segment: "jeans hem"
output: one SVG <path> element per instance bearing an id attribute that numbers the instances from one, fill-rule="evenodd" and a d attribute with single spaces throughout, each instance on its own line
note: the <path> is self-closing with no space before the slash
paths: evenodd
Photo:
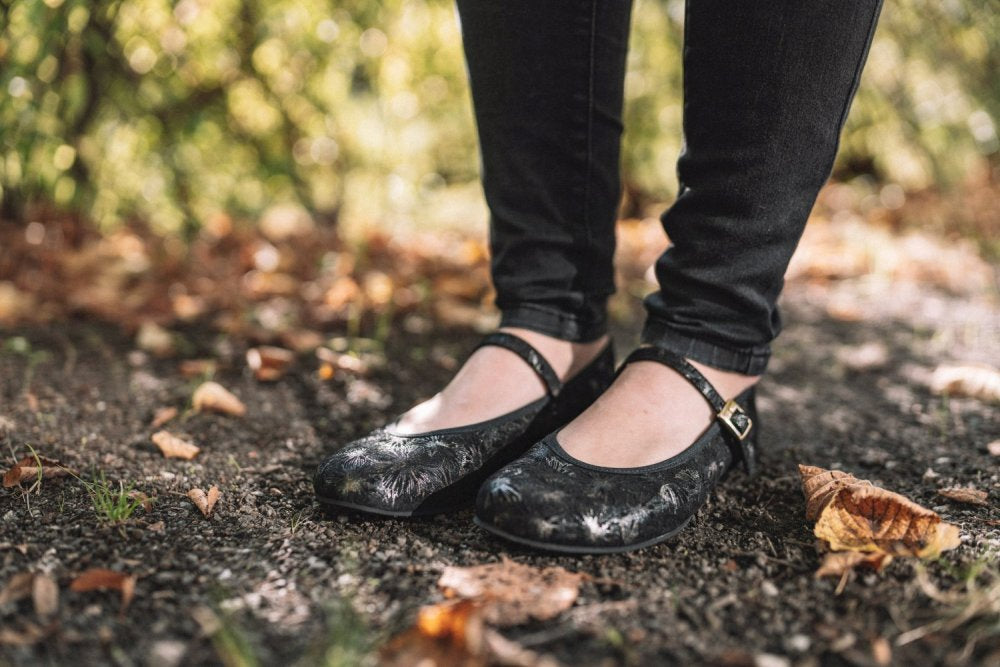
<path id="1" fill-rule="evenodd" d="M 553 308 L 534 304 L 522 304 L 502 309 L 500 327 L 516 327 L 528 329 L 566 341 L 584 343 L 594 341 L 607 333 L 607 317 L 603 316 L 596 320 L 586 320 L 570 313 Z"/>
<path id="2" fill-rule="evenodd" d="M 672 351 L 687 358 L 720 370 L 756 376 L 764 373 L 771 355 L 770 345 L 764 345 L 741 349 L 728 348 L 677 332 L 661 321 L 648 320 L 641 334 L 641 342 Z"/>

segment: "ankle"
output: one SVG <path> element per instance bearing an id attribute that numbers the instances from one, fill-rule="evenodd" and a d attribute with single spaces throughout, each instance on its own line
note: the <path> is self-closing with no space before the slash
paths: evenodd
<path id="1" fill-rule="evenodd" d="M 538 350 L 553 367 L 560 379 L 564 381 L 572 377 L 594 360 L 607 344 L 610 337 L 606 334 L 595 340 L 584 343 L 568 341 L 527 329 L 515 327 L 502 327 L 500 331 L 510 333 L 522 338 Z"/>

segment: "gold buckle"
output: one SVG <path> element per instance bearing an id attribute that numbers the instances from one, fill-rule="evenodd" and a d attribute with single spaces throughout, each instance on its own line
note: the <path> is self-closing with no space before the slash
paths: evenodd
<path id="1" fill-rule="evenodd" d="M 734 401 L 730 400 L 725 405 L 723 409 L 717 414 L 717 418 L 741 441 L 745 439 L 751 430 L 753 423 L 744 410 Z M 737 415 L 741 415 L 746 418 L 746 427 L 741 430 L 733 421 L 733 417 Z"/>

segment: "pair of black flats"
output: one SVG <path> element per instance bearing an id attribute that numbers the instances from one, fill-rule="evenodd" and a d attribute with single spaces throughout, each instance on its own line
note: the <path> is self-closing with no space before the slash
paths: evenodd
<path id="1" fill-rule="evenodd" d="M 313 480 L 318 499 L 329 507 L 396 517 L 423 516 L 459 510 L 475 499 L 475 522 L 487 531 L 517 543 L 549 551 L 576 553 L 610 553 L 628 551 L 662 542 L 680 531 L 703 505 L 723 475 L 739 462 L 752 474 L 756 451 L 756 414 L 753 388 L 726 402 L 701 373 L 679 355 L 654 347 L 641 347 L 628 356 L 620 368 L 635 361 L 655 361 L 673 368 L 695 386 L 711 405 L 718 418 L 682 453 L 653 465 L 631 468 L 599 467 L 574 458 L 558 444 L 558 430 L 586 409 L 611 383 L 616 375 L 610 343 L 589 365 L 563 384 L 545 358 L 523 339 L 503 332 L 487 335 L 479 345 L 496 345 L 515 352 L 536 371 L 546 387 L 546 396 L 502 416 L 470 425 L 411 435 L 395 434 L 391 424 L 352 442 L 322 461 Z"/>

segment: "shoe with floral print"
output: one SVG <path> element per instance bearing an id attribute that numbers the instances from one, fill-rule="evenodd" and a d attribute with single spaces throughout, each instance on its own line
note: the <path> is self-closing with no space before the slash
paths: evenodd
<path id="1" fill-rule="evenodd" d="M 687 449 L 668 459 L 645 467 L 617 468 L 593 465 L 573 457 L 558 444 L 558 431 L 550 434 L 529 449 L 524 456 L 501 469 L 484 483 L 476 500 L 476 523 L 488 531 L 514 542 L 549 551 L 596 554 L 629 551 L 665 541 L 684 528 L 707 500 L 723 475 L 741 460 L 748 473 L 753 473 L 758 429 L 753 387 L 726 402 L 699 371 L 680 356 L 659 348 L 643 347 L 632 353 L 622 365 L 641 360 L 657 361 L 677 370 L 702 393 L 712 406 L 717 418 Z"/>
<path id="2" fill-rule="evenodd" d="M 552 367 L 533 346 L 513 334 L 497 332 L 485 337 L 480 344 L 501 346 L 517 354 L 536 371 L 546 387 L 546 396 L 499 417 L 465 426 L 405 435 L 393 433 L 391 424 L 348 444 L 322 461 L 314 475 L 314 486 L 319 501 L 330 507 L 391 516 L 418 516 L 454 511 L 472 503 L 480 485 L 488 476 L 523 453 L 540 438 L 569 422 L 589 406 L 609 385 L 614 374 L 613 354 L 610 342 L 590 364 L 564 383 L 560 381 Z"/>

